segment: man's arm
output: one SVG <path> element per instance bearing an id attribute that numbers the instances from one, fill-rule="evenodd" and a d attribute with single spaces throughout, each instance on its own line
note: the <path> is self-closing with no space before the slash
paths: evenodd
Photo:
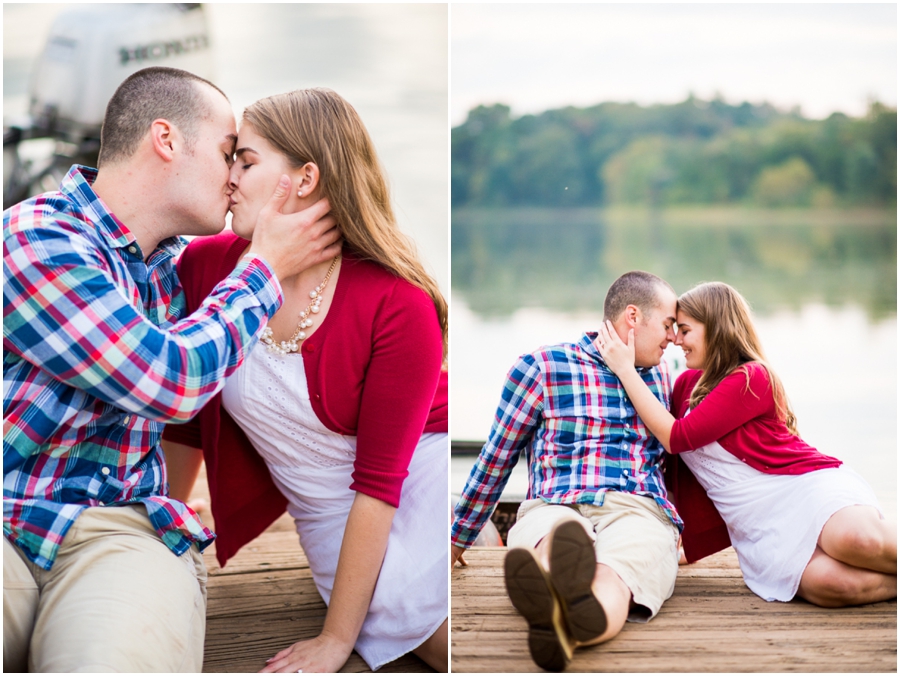
<path id="1" fill-rule="evenodd" d="M 543 406 L 543 388 L 540 369 L 533 355 L 525 355 L 513 366 L 508 375 L 490 434 L 470 474 L 455 511 L 456 517 L 451 529 L 451 539 L 453 562 L 473 543 L 494 509 L 522 450 L 530 443 L 534 432 L 540 423 Z"/>
<path id="2" fill-rule="evenodd" d="M 141 299 L 127 298 L 123 287 L 115 279 L 100 249 L 64 216 L 6 212 L 4 216 L 4 349 L 39 367 L 51 377 L 131 413 L 162 422 L 182 422 L 191 418 L 221 388 L 224 378 L 238 366 L 264 323 L 282 305 L 281 289 L 267 260 L 257 255 L 244 258 L 232 274 L 220 283 L 196 312 L 168 329 L 159 328 L 136 309 Z M 284 273 L 328 255 L 337 238 L 332 219 L 321 218 L 323 204 L 313 214 L 279 214 L 287 194 L 280 186 L 260 224 L 264 231 L 274 222 L 283 238 L 278 248 L 271 242 L 260 253 L 273 257 Z"/>

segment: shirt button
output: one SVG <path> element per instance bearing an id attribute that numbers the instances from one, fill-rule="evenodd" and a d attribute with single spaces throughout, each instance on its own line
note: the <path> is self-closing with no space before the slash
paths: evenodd
<path id="1" fill-rule="evenodd" d="M 130 424 L 131 420 L 131 416 L 129 415 L 127 415 L 123 420 L 123 424 L 127 425 Z"/>
<path id="2" fill-rule="evenodd" d="M 101 472 L 104 475 L 109 475 L 110 473 L 110 469 L 111 468 L 103 466 L 105 467 L 102 467 Z"/>
<path id="3" fill-rule="evenodd" d="M 137 247 L 133 245 L 132 245 L 128 247 L 128 251 L 133 254 L 136 254 L 137 252 Z"/>
<path id="4" fill-rule="evenodd" d="M 105 506 L 106 503 L 102 501 L 98 501 L 98 505 L 101 506 Z"/>

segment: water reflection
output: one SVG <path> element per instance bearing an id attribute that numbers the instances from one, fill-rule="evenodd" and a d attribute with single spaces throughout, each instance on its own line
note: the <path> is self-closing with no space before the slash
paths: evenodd
<path id="1" fill-rule="evenodd" d="M 704 210 L 660 213 L 629 211 L 521 209 L 517 210 L 457 210 L 452 217 L 453 290 L 463 293 L 471 310 L 483 315 L 507 315 L 521 307 L 544 307 L 559 310 L 594 310 L 601 308 L 606 290 L 615 278 L 629 269 L 645 269 L 666 278 L 679 293 L 702 281 L 723 280 L 738 288 L 758 313 L 768 314 L 781 309 L 797 310 L 812 301 L 835 307 L 851 304 L 863 307 L 873 321 L 896 313 L 896 259 L 897 233 L 895 212 L 752 212 Z"/>

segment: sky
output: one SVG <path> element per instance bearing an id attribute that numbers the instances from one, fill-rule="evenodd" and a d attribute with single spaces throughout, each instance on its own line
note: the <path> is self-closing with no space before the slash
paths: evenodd
<path id="1" fill-rule="evenodd" d="M 854 117 L 864 114 L 872 98 L 895 107 L 897 99 L 897 8 L 895 4 L 562 4 L 451 4 L 451 123 L 462 124 L 469 110 L 479 104 L 506 103 L 516 116 L 570 105 L 589 106 L 603 101 L 634 102 L 642 104 L 681 102 L 691 93 L 704 100 L 719 95 L 730 103 L 766 101 L 785 111 L 798 106 L 806 117 L 823 118 L 838 110 Z"/>

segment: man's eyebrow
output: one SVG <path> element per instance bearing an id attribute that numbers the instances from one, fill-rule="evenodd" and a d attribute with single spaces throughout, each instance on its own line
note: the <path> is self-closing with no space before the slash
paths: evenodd
<path id="1" fill-rule="evenodd" d="M 238 139 L 236 135 L 234 134 L 229 134 L 225 136 L 225 140 L 229 145 L 232 148 L 234 148 Z"/>

